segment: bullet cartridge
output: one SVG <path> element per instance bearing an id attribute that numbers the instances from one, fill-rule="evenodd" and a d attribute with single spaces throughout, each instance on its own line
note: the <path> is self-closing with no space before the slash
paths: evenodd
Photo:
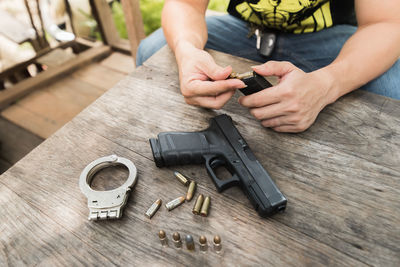
<path id="1" fill-rule="evenodd" d="M 213 241 L 214 251 L 218 253 L 220 252 L 222 248 L 221 239 L 219 235 L 215 235 Z"/>
<path id="2" fill-rule="evenodd" d="M 253 76 L 253 72 L 252 71 L 248 71 L 250 72 L 240 73 L 232 72 L 229 76 L 229 78 L 234 79 L 244 79 L 249 78 Z"/>
<path id="3" fill-rule="evenodd" d="M 172 240 L 175 246 L 175 247 L 180 248 L 182 245 L 182 243 L 180 235 L 178 232 L 174 232 L 172 236 Z"/>
<path id="4" fill-rule="evenodd" d="M 160 241 L 162 245 L 163 246 L 167 246 L 168 244 L 168 242 L 165 231 L 161 230 L 160 230 L 158 234 Z"/>
<path id="5" fill-rule="evenodd" d="M 204 200 L 204 201 L 201 207 L 200 215 L 204 217 L 207 217 L 209 212 L 210 202 L 210 198 L 208 195 Z"/>
<path id="6" fill-rule="evenodd" d="M 204 196 L 201 194 L 200 193 L 196 200 L 192 211 L 193 213 L 193 214 L 197 215 L 201 213 L 200 212 L 204 199 Z"/>
<path id="7" fill-rule="evenodd" d="M 192 197 L 193 198 L 196 188 L 196 183 L 195 181 L 191 181 L 189 185 L 188 191 L 186 197 L 186 201 L 191 201 Z"/>
<path id="8" fill-rule="evenodd" d="M 189 180 L 182 174 L 177 171 L 176 172 L 175 170 L 174 175 L 183 185 L 187 186 L 189 184 Z"/>
<path id="9" fill-rule="evenodd" d="M 146 212 L 145 215 L 150 219 L 152 218 L 157 211 L 161 205 L 162 202 L 161 199 L 157 199 Z"/>
<path id="10" fill-rule="evenodd" d="M 206 252 L 208 248 L 207 241 L 206 237 L 202 235 L 199 239 L 200 249 L 202 252 Z"/>
<path id="11" fill-rule="evenodd" d="M 179 197 L 169 202 L 165 205 L 168 210 L 169 211 L 170 211 L 182 204 L 185 201 L 185 197 L 181 196 L 183 197 Z"/>
<path id="12" fill-rule="evenodd" d="M 194 250 L 195 248 L 195 246 L 193 238 L 191 235 L 186 235 L 185 242 L 186 240 L 186 246 L 188 250 Z"/>

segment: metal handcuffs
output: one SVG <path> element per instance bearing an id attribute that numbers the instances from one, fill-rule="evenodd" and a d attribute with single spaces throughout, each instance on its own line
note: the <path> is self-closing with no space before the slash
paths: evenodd
<path id="1" fill-rule="evenodd" d="M 121 217 L 123 209 L 126 204 L 131 188 L 136 184 L 137 178 L 137 170 L 134 164 L 128 159 L 114 155 L 109 155 L 95 160 L 85 167 L 80 176 L 79 185 L 82 192 L 88 199 L 89 215 L 88 220 L 95 220 L 116 219 Z M 90 188 L 90 184 L 93 177 L 98 171 L 104 168 L 117 165 L 124 165 L 128 168 L 129 172 L 128 178 L 123 185 L 115 189 L 107 191 L 97 191 Z"/>

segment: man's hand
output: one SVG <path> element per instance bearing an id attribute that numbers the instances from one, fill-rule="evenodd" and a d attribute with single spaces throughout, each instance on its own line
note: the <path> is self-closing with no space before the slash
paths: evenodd
<path id="1" fill-rule="evenodd" d="M 312 125 L 320 111 L 328 104 L 334 102 L 335 98 L 330 91 L 333 85 L 333 81 L 332 77 L 321 69 L 311 73 L 306 73 L 289 62 L 284 62 L 270 61 L 262 65 L 253 67 L 254 71 L 264 76 L 274 75 L 280 77 L 280 83 L 277 85 L 248 96 L 241 97 L 238 102 L 244 106 L 249 108 L 252 115 L 259 120 L 264 127 L 269 127 L 278 132 L 300 132 L 304 131 Z"/>
<path id="2" fill-rule="evenodd" d="M 241 80 L 235 79 L 225 79 L 232 73 L 232 68 L 228 66 L 224 68 L 217 65 L 210 54 L 203 50 L 196 48 L 190 44 L 180 45 L 176 50 L 176 53 L 179 70 L 181 92 L 185 99 L 186 103 L 207 108 L 218 109 L 222 108 L 225 104 L 233 95 L 236 89 L 245 87 L 245 84 Z"/>
<path id="3" fill-rule="evenodd" d="M 208 4 L 208 0 L 173 0 L 165 1 L 162 17 L 162 23 L 165 36 L 169 45 L 175 54 L 179 69 L 180 85 L 182 94 L 188 104 L 217 109 L 222 108 L 227 101 L 232 97 L 237 88 L 242 88 L 246 85 L 241 81 L 237 79 L 226 79 L 232 71 L 231 67 L 224 68 L 217 65 L 209 54 L 203 50 L 206 44 L 208 36 L 205 18 L 205 14 Z"/>

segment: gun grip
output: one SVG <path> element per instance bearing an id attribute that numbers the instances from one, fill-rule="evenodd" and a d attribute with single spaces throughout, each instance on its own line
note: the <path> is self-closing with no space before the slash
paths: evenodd
<path id="1" fill-rule="evenodd" d="M 229 165 L 227 165 L 225 160 L 221 158 L 217 157 L 206 157 L 206 158 L 205 162 L 207 171 L 209 175 L 214 183 L 216 187 L 218 192 L 221 192 L 230 187 L 239 185 L 240 181 L 239 177 L 234 173 L 230 170 Z M 232 175 L 231 179 L 226 179 L 222 180 L 217 177 L 215 173 L 215 169 L 219 167 L 224 166 Z"/>

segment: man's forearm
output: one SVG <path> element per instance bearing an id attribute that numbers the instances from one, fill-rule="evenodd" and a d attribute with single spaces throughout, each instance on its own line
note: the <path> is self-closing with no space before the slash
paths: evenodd
<path id="1" fill-rule="evenodd" d="M 207 40 L 207 27 L 204 19 L 205 13 L 208 3 L 206 0 L 199 1 L 199 0 L 190 1 L 178 0 L 167 0 L 165 3 L 162 14 L 162 25 L 167 42 L 176 55 L 178 62 L 180 55 L 187 45 L 202 49 L 203 49 Z"/>
<path id="2" fill-rule="evenodd" d="M 400 55 L 400 24 L 393 22 L 381 22 L 360 27 L 352 37 L 346 42 L 337 58 L 329 65 L 317 71 L 329 79 L 332 84 L 330 92 L 330 102 L 334 102 L 338 98 L 345 94 L 358 88 L 379 76 L 393 65 Z"/>

